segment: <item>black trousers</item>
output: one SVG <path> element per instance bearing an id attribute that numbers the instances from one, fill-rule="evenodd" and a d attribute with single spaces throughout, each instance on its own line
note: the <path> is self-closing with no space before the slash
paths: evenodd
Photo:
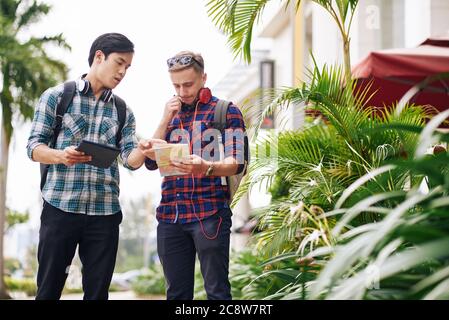
<path id="1" fill-rule="evenodd" d="M 203 220 L 185 224 L 159 222 L 157 230 L 157 242 L 158 254 L 162 264 L 167 286 L 167 300 L 192 300 L 194 293 L 194 274 L 196 253 L 198 256 L 208 300 L 228 300 L 232 299 L 230 284 L 228 278 L 229 260 L 230 229 L 232 224 L 231 217 L 231 209 L 222 209 L 212 216 Z M 216 239 L 208 239 L 217 235 Z"/>
<path id="2" fill-rule="evenodd" d="M 118 245 L 119 231 L 119 225 L 122 219 L 122 213 L 105 216 L 91 216 L 64 212 L 44 202 L 41 218 L 41 224 L 39 234 L 38 256 L 37 295 L 36 300 L 56 300 L 60 298 L 77 246 L 79 245 L 79 254 L 82 265 L 82 281 L 85 300 L 108 300 L 108 292 L 115 264 Z"/>

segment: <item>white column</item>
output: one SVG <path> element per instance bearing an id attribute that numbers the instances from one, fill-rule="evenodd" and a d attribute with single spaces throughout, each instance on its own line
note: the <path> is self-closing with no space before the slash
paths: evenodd
<path id="1" fill-rule="evenodd" d="M 360 1 L 356 11 L 353 23 L 351 37 L 351 59 L 352 65 L 356 64 L 368 55 L 372 51 L 380 49 L 382 46 L 382 34 L 381 30 L 382 24 L 382 9 L 380 0 L 367 0 L 365 1 Z"/>
<path id="2" fill-rule="evenodd" d="M 405 47 L 415 47 L 425 40 L 426 38 L 430 36 L 431 14 L 430 9 L 431 0 L 407 0 L 405 4 Z"/>
<path id="3" fill-rule="evenodd" d="M 431 0 L 431 16 L 430 23 L 431 21 L 430 30 L 430 36 L 436 36 L 449 35 L 449 1 L 445 0 Z"/>
<path id="4" fill-rule="evenodd" d="M 388 48 L 398 47 L 402 47 L 406 44 L 404 40 L 406 27 L 404 22 L 406 17 L 405 5 L 408 0 L 368 0 L 359 2 L 358 8 L 354 19 L 352 32 L 351 36 L 352 40 L 352 63 L 355 64 L 364 58 L 372 51 Z"/>
<path id="5" fill-rule="evenodd" d="M 251 210 L 251 206 L 249 200 L 248 195 L 245 195 L 236 205 L 234 209 L 232 210 L 233 214 L 232 219 L 233 227 L 232 229 L 234 230 L 239 227 L 248 222 L 250 216 Z M 237 233 L 231 233 L 231 239 L 230 244 L 232 249 L 236 251 L 240 251 L 244 249 L 247 245 L 248 240 L 251 234 Z"/>
<path id="6" fill-rule="evenodd" d="M 343 45 L 340 33 L 337 24 L 325 9 L 313 2 L 311 5 L 313 17 L 312 24 L 312 50 L 319 68 L 322 68 L 324 64 L 331 65 L 343 62 Z"/>

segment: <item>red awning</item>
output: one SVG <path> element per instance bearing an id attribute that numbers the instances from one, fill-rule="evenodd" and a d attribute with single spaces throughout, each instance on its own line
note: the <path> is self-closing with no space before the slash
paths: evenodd
<path id="1" fill-rule="evenodd" d="M 410 88 L 431 76 L 445 72 L 449 72 L 449 39 L 428 39 L 416 48 L 396 49 L 383 50 L 370 53 L 366 58 L 353 68 L 352 72 L 354 77 L 359 80 L 358 87 L 363 87 L 372 81 L 372 86 L 370 92 L 378 91 L 367 104 L 381 108 L 385 106 L 389 106 L 399 101 L 402 97 Z M 432 82 L 412 98 L 411 102 L 420 105 L 431 105 L 435 107 L 440 111 L 449 108 L 449 79 L 445 79 Z"/>

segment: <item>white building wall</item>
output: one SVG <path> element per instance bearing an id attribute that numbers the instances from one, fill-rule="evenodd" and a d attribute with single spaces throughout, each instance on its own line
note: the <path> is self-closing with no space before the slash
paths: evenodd
<path id="1" fill-rule="evenodd" d="M 389 48 L 412 47 L 417 46 L 427 38 L 433 36 L 449 35 L 449 1 L 445 0 L 365 0 L 359 2 L 357 12 L 354 21 L 352 37 L 352 62 L 355 63 L 359 61 L 372 51 Z"/>
<path id="2" fill-rule="evenodd" d="M 391 7 L 391 12 L 390 16 L 391 21 L 392 31 L 393 38 L 391 43 L 392 47 L 404 47 L 405 43 L 405 32 L 406 28 L 404 27 L 405 13 L 405 8 L 406 0 L 396 0 L 391 2 L 392 6 Z"/>
<path id="3" fill-rule="evenodd" d="M 409 0 L 367 0 L 360 1 L 355 14 L 351 34 L 351 64 L 355 65 L 367 56 L 370 52 L 386 48 L 401 47 L 405 46 L 405 18 L 407 15 L 406 8 L 406 4 Z"/>
<path id="4" fill-rule="evenodd" d="M 448 33 L 449 27 L 449 1 L 445 0 L 366 0 L 360 2 L 353 23 L 353 29 L 351 35 L 351 57 L 353 66 L 365 57 L 372 51 L 389 48 L 414 47 L 418 45 L 430 36 L 440 36 Z"/>
<path id="5" fill-rule="evenodd" d="M 291 87 L 294 85 L 293 80 L 293 74 L 294 70 L 293 61 L 293 50 L 292 46 L 293 34 L 293 27 L 290 22 L 285 29 L 281 31 L 273 41 L 273 47 L 272 47 L 269 55 L 270 59 L 275 60 L 275 79 L 274 84 L 276 88 L 287 87 Z M 278 127 L 282 124 L 289 129 L 293 129 L 294 125 L 293 118 L 293 108 L 291 108 L 281 113 L 275 118 L 275 126 Z"/>
<path id="6" fill-rule="evenodd" d="M 405 47 L 412 47 L 416 46 L 430 36 L 431 32 L 431 0 L 407 0 L 405 4 L 405 19 L 404 23 L 405 33 Z"/>
<path id="7" fill-rule="evenodd" d="M 289 86 L 293 85 L 292 82 L 293 58 L 292 39 L 293 30 L 291 24 L 278 35 L 276 39 L 273 39 L 273 45 L 270 51 L 269 58 L 275 60 L 275 86 Z"/>
<path id="8" fill-rule="evenodd" d="M 431 17 L 430 22 L 430 35 L 435 37 L 445 35 L 449 37 L 449 0 L 432 0 L 431 3 L 430 13 Z"/>
<path id="9" fill-rule="evenodd" d="M 312 30 L 312 51 L 317 63 L 320 68 L 325 64 L 329 65 L 342 62 L 342 44 L 341 37 L 334 21 L 328 12 L 326 11 L 320 6 L 314 3 L 310 3 L 313 17 Z"/>
<path id="10" fill-rule="evenodd" d="M 37 245 L 38 241 L 38 228 L 31 226 L 27 223 L 28 224 L 22 224 L 15 226 L 10 230 L 6 233 L 5 240 L 5 249 L 4 254 L 6 258 L 15 258 L 19 259 L 23 263 L 25 263 L 28 251 L 33 245 Z"/>

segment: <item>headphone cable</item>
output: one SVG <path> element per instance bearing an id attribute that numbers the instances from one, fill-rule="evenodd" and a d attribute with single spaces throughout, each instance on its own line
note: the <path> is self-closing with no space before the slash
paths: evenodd
<path id="1" fill-rule="evenodd" d="M 219 216 L 219 221 L 218 225 L 217 230 L 214 236 L 209 236 L 204 229 L 204 226 L 201 220 L 196 212 L 195 205 L 193 202 L 193 197 L 195 190 L 195 178 L 193 173 L 191 174 L 192 182 L 192 191 L 190 196 L 190 200 L 194 215 L 198 221 L 199 221 L 201 230 L 206 239 L 211 240 L 215 240 L 218 236 L 219 230 L 223 220 L 221 216 Z M 197 101 L 194 114 L 192 121 L 192 139 L 188 134 L 189 148 L 190 154 L 193 154 L 193 142 L 192 144 L 193 136 L 193 128 L 194 124 L 196 121 L 197 109 L 199 102 L 200 101 Z M 183 121 L 182 123 L 181 117 L 179 117 L 180 124 L 181 126 L 181 130 L 184 131 Z"/>

